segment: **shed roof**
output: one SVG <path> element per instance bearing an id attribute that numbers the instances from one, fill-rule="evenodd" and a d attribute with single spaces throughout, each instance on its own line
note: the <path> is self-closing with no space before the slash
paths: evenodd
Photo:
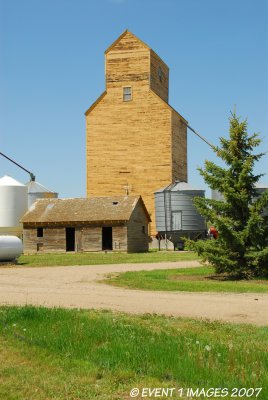
<path id="1" fill-rule="evenodd" d="M 116 196 L 114 197 L 75 198 L 69 199 L 40 199 L 35 202 L 24 216 L 22 217 L 21 222 L 26 223 L 57 223 L 64 222 L 68 223 L 73 222 L 87 222 L 92 223 L 112 221 L 128 221 L 138 202 L 140 202 L 143 208 L 149 223 L 150 217 L 141 197 L 127 196 Z"/>

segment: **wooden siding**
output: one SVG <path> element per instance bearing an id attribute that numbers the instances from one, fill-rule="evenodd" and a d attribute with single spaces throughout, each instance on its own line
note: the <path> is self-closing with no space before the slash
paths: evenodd
<path id="1" fill-rule="evenodd" d="M 123 38 L 116 44 L 112 48 L 106 55 L 105 63 L 106 87 L 107 89 L 123 85 L 128 86 L 130 82 L 137 82 L 146 86 L 149 87 L 150 61 L 149 57 L 150 51 L 146 46 L 130 33 L 128 31 Z"/>
<path id="2" fill-rule="evenodd" d="M 128 187 L 130 195 L 141 195 L 152 219 L 152 230 L 155 231 L 154 200 L 154 191 L 169 184 L 172 178 L 171 163 L 171 111 L 168 106 L 163 106 L 163 101 L 150 91 L 145 92 L 133 86 L 133 100 L 129 102 L 122 102 L 122 88 L 115 89 L 107 94 L 93 111 L 87 116 L 87 193 L 88 197 L 101 196 L 123 195 Z"/>
<path id="3" fill-rule="evenodd" d="M 39 253 L 66 252 L 66 239 L 65 226 L 56 228 L 48 227 L 43 227 L 43 237 L 37 237 L 37 227 L 24 227 L 23 234 L 24 253 L 28 254 Z M 102 226 L 89 226 L 87 227 L 75 226 L 75 252 L 81 252 L 102 251 Z M 127 225 L 111 225 L 113 230 L 113 251 L 127 251 Z"/>
<path id="4" fill-rule="evenodd" d="M 101 251 L 102 249 L 102 227 L 97 226 L 99 227 L 85 227 L 82 229 L 81 236 L 81 250 L 82 252 L 97 251 Z"/>
<path id="5" fill-rule="evenodd" d="M 128 190 L 129 195 L 141 195 L 152 219 L 150 234 L 156 234 L 155 218 L 154 191 L 171 183 L 174 176 L 179 176 L 181 180 L 188 176 L 178 167 L 184 163 L 183 169 L 187 171 L 186 141 L 182 144 L 178 142 L 184 139 L 184 134 L 181 128 L 172 127 L 173 122 L 177 122 L 176 117 L 172 118 L 173 110 L 167 103 L 168 95 L 168 68 L 159 57 L 131 33 L 127 32 L 106 52 L 106 92 L 94 107 L 89 109 L 86 114 L 86 127 L 87 135 L 86 148 L 87 170 L 87 197 L 122 195 Z M 132 100 L 123 102 L 123 87 L 132 87 Z M 159 82 L 158 73 L 159 65 L 163 72 L 163 82 Z"/>
<path id="6" fill-rule="evenodd" d="M 86 252 L 95 251 L 102 251 L 102 227 L 98 226 L 99 227 L 88 227 L 82 229 L 82 236 L 81 247 L 80 251 Z M 127 226 L 112 226 L 113 242 L 113 250 L 118 251 L 127 251 Z"/>
<path id="7" fill-rule="evenodd" d="M 57 252 L 66 252 L 66 245 L 65 228 L 43 228 L 43 237 L 37 237 L 37 227 L 33 228 L 23 228 L 23 244 L 25 253 L 37 253 L 37 245 L 41 246 L 40 247 L 39 252 L 44 252 L 48 253 Z"/>
<path id="8" fill-rule="evenodd" d="M 127 227 L 126 225 L 124 226 L 114 226 L 113 229 L 113 250 L 116 251 L 126 251 L 128 250 L 127 243 L 128 240 L 127 235 Z"/>
<path id="9" fill-rule="evenodd" d="M 180 115 L 177 114 L 175 110 L 172 110 L 172 182 L 178 180 L 187 182 L 187 129 L 186 125 L 182 121 Z"/>
<path id="10" fill-rule="evenodd" d="M 148 223 L 146 216 L 143 209 L 141 205 L 138 205 L 133 212 L 130 220 L 128 223 L 127 239 L 128 241 L 128 252 L 147 252 L 149 248 Z"/>
<path id="11" fill-rule="evenodd" d="M 169 69 L 167 66 L 155 52 L 151 50 L 150 53 L 150 88 L 165 101 L 168 102 L 169 90 Z M 160 80 L 159 73 L 159 68 L 161 68 L 162 74 L 162 80 Z"/>

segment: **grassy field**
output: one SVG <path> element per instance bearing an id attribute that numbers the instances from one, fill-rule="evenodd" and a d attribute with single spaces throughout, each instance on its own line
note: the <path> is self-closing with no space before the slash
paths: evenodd
<path id="1" fill-rule="evenodd" d="M 235 292 L 239 293 L 254 292 L 268 292 L 268 280 L 262 279 L 264 280 L 236 281 L 230 281 L 215 279 L 213 268 L 209 267 L 197 267 L 199 268 L 183 269 L 179 269 L 125 272 L 118 275 L 108 275 L 108 280 L 104 281 L 113 285 L 127 287 L 133 289 L 158 290 L 165 291 L 177 291 L 200 292 Z"/>
<path id="2" fill-rule="evenodd" d="M 268 399 L 268 358 L 267 354 L 268 342 L 268 327 L 261 328 L 247 325 L 222 324 L 214 322 L 203 322 L 186 319 L 168 318 L 152 315 L 134 316 L 104 312 L 37 308 L 29 307 L 4 307 L 0 308 L 0 398 L 7 400 L 48 400 L 87 400 L 92 399 L 103 400 L 130 399 L 129 395 L 131 388 L 155 387 L 176 388 L 228 388 L 229 392 L 234 388 L 263 388 L 257 399 Z M 186 398 L 186 393 L 182 396 L 172 396 L 172 398 Z M 231 399 L 229 394 L 225 399 Z"/>
<path id="3" fill-rule="evenodd" d="M 129 263 L 147 263 L 171 261 L 171 262 L 180 261 L 197 260 L 198 258 L 195 254 L 191 252 L 155 251 L 151 251 L 147 253 L 116 253 L 112 252 L 102 253 L 94 253 L 52 254 L 22 255 L 18 260 L 19 265 L 32 266 L 54 266 L 83 265 L 114 264 Z"/>

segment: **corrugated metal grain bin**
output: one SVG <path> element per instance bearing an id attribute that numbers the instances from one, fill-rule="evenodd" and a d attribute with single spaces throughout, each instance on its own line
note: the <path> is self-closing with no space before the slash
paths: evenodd
<path id="1" fill-rule="evenodd" d="M 28 188 L 28 210 L 36 200 L 43 198 L 56 198 L 58 197 L 58 193 L 54 192 L 51 191 L 39 183 L 35 181 L 31 181 L 27 184 Z"/>
<path id="2" fill-rule="evenodd" d="M 217 190 L 213 190 L 212 188 L 211 193 L 211 199 L 214 200 L 220 201 L 224 201 L 224 196 Z"/>
<path id="3" fill-rule="evenodd" d="M 184 182 L 175 182 L 164 188 L 160 189 L 155 192 L 156 226 L 158 231 L 162 235 L 167 235 L 168 239 L 174 243 L 179 241 L 181 237 L 200 238 L 205 236 L 206 228 L 205 220 L 198 212 L 194 204 L 194 199 L 196 196 L 205 197 L 205 191 L 194 187 Z"/>
<path id="4" fill-rule="evenodd" d="M 262 195 L 264 192 L 268 191 L 268 185 L 266 184 L 258 183 L 255 185 L 256 191 L 258 196 Z M 266 208 L 265 210 L 264 208 L 263 215 L 268 216 L 268 208 Z"/>
<path id="5" fill-rule="evenodd" d="M 253 199 L 253 201 L 255 200 L 266 191 L 268 190 L 268 184 L 258 183 L 255 185 L 256 194 L 258 195 Z M 224 197 L 219 191 L 215 190 L 211 190 L 211 198 L 214 200 L 224 201 Z M 263 214 L 267 216 L 268 214 L 268 209 L 263 210 Z"/>

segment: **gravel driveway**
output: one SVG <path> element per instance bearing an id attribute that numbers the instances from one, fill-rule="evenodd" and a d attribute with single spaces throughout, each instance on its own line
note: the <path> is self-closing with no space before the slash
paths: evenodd
<path id="1" fill-rule="evenodd" d="M 243 323 L 249 323 L 257 325 L 268 325 L 268 294 L 197 293 L 132 290 L 116 287 L 97 282 L 108 273 L 128 271 L 178 268 L 199 266 L 197 261 L 177 262 L 145 264 L 126 264 L 87 266 L 46 267 L 34 268 L 28 267 L 0 268 L 0 305 L 19 305 L 30 304 L 51 307 L 55 306 L 68 308 L 103 309 L 139 314 L 146 313 L 154 313 L 168 315 Z"/>

